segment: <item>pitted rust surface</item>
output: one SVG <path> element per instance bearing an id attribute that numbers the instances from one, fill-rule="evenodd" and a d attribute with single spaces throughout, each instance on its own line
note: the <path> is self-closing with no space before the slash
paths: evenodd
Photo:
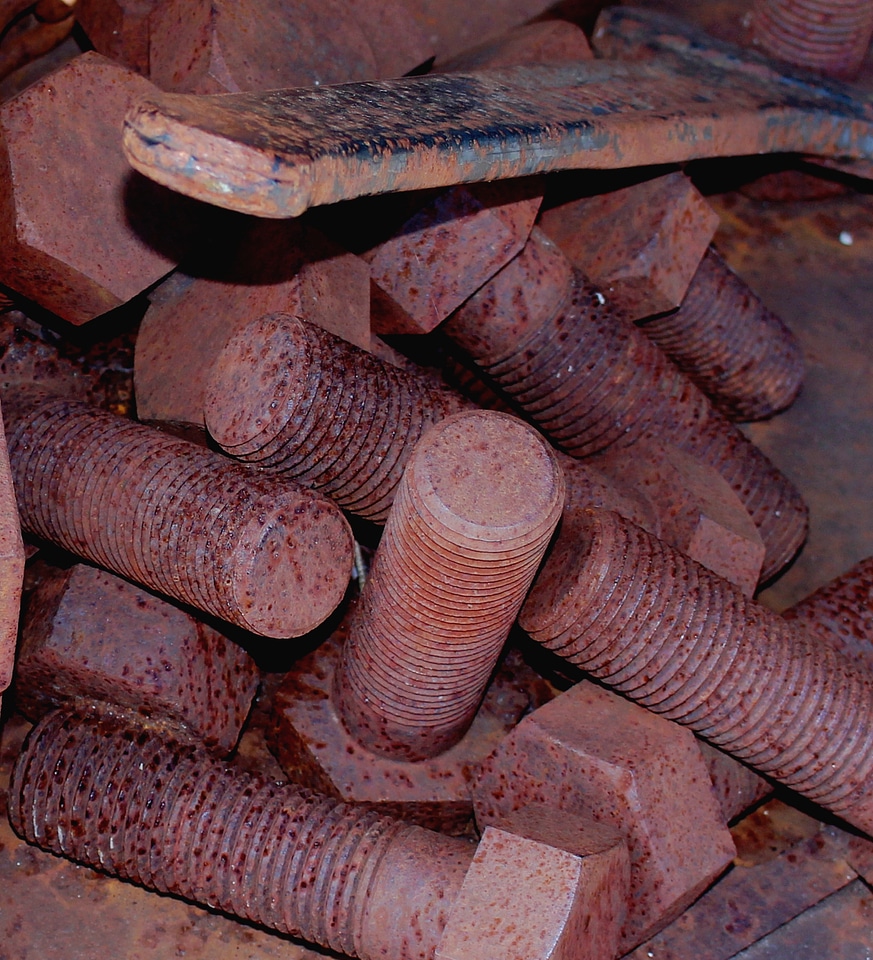
<path id="1" fill-rule="evenodd" d="M 667 440 L 721 472 L 750 514 L 767 548 L 761 578 L 770 579 L 794 556 L 806 537 L 807 511 L 796 489 L 740 431 L 714 410 L 706 397 L 632 324 L 612 307 L 604 294 L 571 269 L 565 257 L 543 233 L 535 228 L 525 249 L 460 309 L 444 326 L 445 333 L 495 380 L 551 440 L 575 457 L 582 457 L 650 435 Z"/>
<path id="2" fill-rule="evenodd" d="M 276 314 L 256 319 L 230 339 L 213 367 L 206 394 L 206 424 L 213 437 L 229 455 L 253 463 L 278 476 L 288 476 L 331 497 L 349 512 L 384 523 L 411 452 L 427 427 L 470 405 L 453 391 L 439 389 L 423 378 L 399 369 L 306 322 L 288 315 Z"/>
<path id="3" fill-rule="evenodd" d="M 507 415 L 486 410 L 456 414 L 430 428 L 416 447 L 404 473 L 355 616 L 336 676 L 335 701 L 349 733 L 372 751 L 393 758 L 416 760 L 434 756 L 456 744 L 471 724 L 501 650 L 562 512 L 565 490 L 564 479 L 547 446 L 527 424 Z"/>
<path id="4" fill-rule="evenodd" d="M 71 323 L 82 324 L 132 298 L 171 270 L 176 260 L 169 250 L 185 246 L 185 218 L 190 215 L 190 207 L 143 180 L 132 176 L 118 143 L 118 126 L 128 107 L 155 88 L 144 78 L 94 53 L 85 53 L 0 107 L 0 130 L 3 177 L 0 193 L 0 281 Z M 154 242 L 160 219 L 175 221 L 172 241 Z M 45 170 L 53 170 L 52 190 L 46 190 Z M 92 176 L 95 165 L 101 176 Z"/>
<path id="5" fill-rule="evenodd" d="M 630 855 L 631 877 L 627 916 L 621 935 L 620 955 L 674 919 L 727 867 L 736 852 L 695 739 L 688 731 L 584 680 L 523 719 L 483 766 L 473 790 L 477 825 L 511 823 L 514 816 L 540 804 L 553 810 L 550 835 L 542 823 L 540 839 L 559 845 L 565 842 L 566 819 L 579 816 L 616 830 L 627 843 Z"/>
<path id="6" fill-rule="evenodd" d="M 155 890 L 177 894 L 325 946 L 351 956 L 397 958 L 433 955 L 473 854 L 469 842 L 444 836 L 260 776 L 235 772 L 188 746 L 124 724 L 111 716 L 59 710 L 45 717 L 30 735 L 13 772 L 9 796 L 10 818 L 16 830 L 32 843 Z M 399 949 L 405 939 L 410 953 Z"/>
<path id="7" fill-rule="evenodd" d="M 677 312 L 643 321 L 640 327 L 713 402 L 714 406 L 731 420 L 756 420 L 768 417 L 790 406 L 801 388 L 804 372 L 803 356 L 798 340 L 788 328 L 727 265 L 714 248 L 709 247 Z"/>
<path id="8" fill-rule="evenodd" d="M 685 23 L 637 11 L 603 16 L 596 34 L 602 47 L 614 42 L 618 54 L 654 53 L 650 62 L 584 61 L 568 65 L 534 65 L 462 75 L 442 75 L 217 97 L 165 94 L 148 97 L 126 117 L 124 147 L 134 168 L 173 189 L 230 209 L 271 217 L 297 216 L 309 207 L 365 195 L 524 176 L 559 169 L 628 167 L 708 157 L 791 151 L 818 155 L 869 158 L 872 113 L 868 105 L 838 85 L 781 72 L 753 53 L 712 40 Z"/>
<path id="9" fill-rule="evenodd" d="M 535 639 L 650 709 L 690 727 L 727 752 L 835 812 L 866 833 L 873 829 L 870 777 L 873 770 L 873 687 L 870 677 L 829 646 L 818 644 L 806 633 L 742 595 L 737 589 L 613 513 L 592 510 L 576 516 L 577 529 L 549 558 L 522 611 L 519 622 Z"/>
<path id="10" fill-rule="evenodd" d="M 755 0 L 750 15 L 753 42 L 772 56 L 796 65 L 816 70 L 833 77 L 852 78 L 857 74 L 865 57 L 873 31 L 873 7 L 865 0 Z"/>
<path id="11" fill-rule="evenodd" d="M 25 557 L 20 524 L 3 423 L 3 415 L 0 411 L 0 695 L 9 686 L 15 661 Z"/>
<path id="12" fill-rule="evenodd" d="M 564 203 L 545 211 L 540 221 L 541 228 L 561 249 L 571 262 L 598 287 L 633 321 L 678 308 L 718 225 L 718 216 L 684 174 L 675 172 L 619 189 Z"/>
<path id="13" fill-rule="evenodd" d="M 339 510 L 323 497 L 287 481 L 278 481 L 197 446 L 78 402 L 24 390 L 8 400 L 10 458 L 22 524 L 26 530 L 145 586 L 255 632 L 274 637 L 295 637 L 315 628 L 340 602 L 348 584 L 352 558 L 351 533 Z"/>
<path id="14" fill-rule="evenodd" d="M 53 569 L 32 593 L 24 620 L 15 676 L 16 706 L 33 719 L 64 702 L 86 698 L 125 707 L 145 716 L 179 725 L 220 756 L 229 753 L 237 742 L 257 688 L 259 675 L 253 659 L 240 647 L 188 613 L 116 576 L 80 563 L 66 570 Z"/>

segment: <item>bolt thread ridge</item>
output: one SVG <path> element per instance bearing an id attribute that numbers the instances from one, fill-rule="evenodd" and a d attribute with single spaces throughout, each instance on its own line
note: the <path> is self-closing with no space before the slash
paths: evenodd
<path id="1" fill-rule="evenodd" d="M 338 508 L 320 495 L 290 482 L 277 480 L 206 449 L 80 402 L 27 390 L 8 403 L 8 445 L 21 521 L 26 530 L 112 571 L 197 608 L 264 635 L 286 637 L 301 635 L 321 623 L 342 599 L 351 563 L 351 533 Z"/>
<path id="2" fill-rule="evenodd" d="M 800 390 L 804 373 L 803 355 L 798 340 L 777 315 L 771 312 L 710 246 L 701 263 L 680 308 L 675 312 L 640 323 L 639 328 L 710 398 L 717 409 L 731 420 L 756 420 L 766 418 L 789 406 Z"/>
<path id="3" fill-rule="evenodd" d="M 519 621 L 533 638 L 653 711 L 688 726 L 730 754 L 848 818 L 873 771 L 873 681 L 833 649 L 821 647 L 803 631 L 745 596 L 734 586 L 610 511 L 589 510 L 576 514 L 577 533 L 549 558 L 525 604 Z"/>
<path id="4" fill-rule="evenodd" d="M 402 472 L 413 448 L 427 426 L 472 405 L 449 389 L 440 389 L 419 376 L 385 362 L 318 327 L 288 315 L 276 314 L 257 318 L 231 338 L 214 365 L 207 389 L 204 415 L 209 431 L 226 453 L 319 490 L 349 511 L 377 522 L 384 522 Z"/>
<path id="5" fill-rule="evenodd" d="M 613 445 L 629 445 L 644 435 L 666 439 L 720 471 L 738 496 L 761 534 L 766 550 L 761 579 L 770 579 L 792 558 L 807 537 L 807 509 L 795 487 L 752 442 L 712 407 L 710 401 L 640 330 L 607 307 L 595 289 L 577 271 L 570 295 L 527 337 L 518 342 L 513 353 L 489 360 L 486 334 L 475 337 L 477 353 L 473 358 L 556 445 L 576 457 L 586 457 Z M 461 326 L 456 318 L 450 335 Z"/>
<path id="6" fill-rule="evenodd" d="M 125 725 L 121 719 L 66 708 L 47 715 L 30 733 L 13 771 L 9 797 L 9 818 L 20 836 L 48 850 L 162 892 L 176 894 L 352 956 L 362 956 L 361 929 L 371 884 L 385 852 L 412 827 L 388 817 L 258 776 L 233 770 L 190 747 Z"/>
<path id="7" fill-rule="evenodd" d="M 856 74 L 862 63 L 873 32 L 873 6 L 866 0 L 756 0 L 752 13 L 754 40 L 775 57 L 834 76 L 849 78 Z"/>

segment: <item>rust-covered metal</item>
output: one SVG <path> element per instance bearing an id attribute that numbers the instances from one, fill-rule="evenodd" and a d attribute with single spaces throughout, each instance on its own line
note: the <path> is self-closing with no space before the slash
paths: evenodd
<path id="1" fill-rule="evenodd" d="M 359 605 L 353 617 L 335 684 L 335 702 L 350 733 L 372 751 L 393 758 L 415 760 L 438 755 L 458 742 L 472 722 L 502 648 L 563 510 L 565 481 L 546 444 L 531 427 L 514 417 L 490 411 L 469 411 L 449 417 L 429 429 L 417 445 L 403 475 Z"/>
<path id="2" fill-rule="evenodd" d="M 7 399 L 9 454 L 21 521 L 26 530 L 154 590 L 262 635 L 283 638 L 305 634 L 326 619 L 340 602 L 348 585 L 352 561 L 352 537 L 347 523 L 334 503 L 292 482 L 276 480 L 214 452 L 77 401 L 22 389 Z"/>
<path id="3" fill-rule="evenodd" d="M 442 330 L 510 396 L 554 443 L 575 457 L 585 457 L 613 446 L 627 446 L 639 438 L 652 436 L 669 441 L 719 471 L 745 506 L 758 529 L 766 549 L 761 579 L 770 579 L 794 556 L 806 537 L 807 509 L 795 487 L 739 430 L 716 411 L 707 399 L 636 326 L 610 305 L 608 298 L 574 269 L 553 242 L 536 227 L 525 249 L 448 320 Z"/>
<path id="4" fill-rule="evenodd" d="M 476 932 L 486 950 L 508 960 L 553 957 L 556 944 L 568 960 L 584 960 L 613 955 L 618 924 L 605 922 L 626 897 L 620 860 L 611 849 L 582 857 L 494 827 L 486 832 L 478 850 L 470 841 L 446 836 L 259 775 L 232 770 L 189 745 L 159 736 L 154 731 L 80 709 L 50 713 L 31 732 L 13 770 L 9 796 L 10 821 L 22 837 L 39 846 L 155 890 L 178 895 L 363 960 L 472 959 L 483 954 L 466 949 L 470 916 L 490 917 Z M 516 924 L 526 914 L 537 922 Z"/>
<path id="5" fill-rule="evenodd" d="M 830 76 L 850 79 L 858 73 L 867 52 L 873 32 L 873 9 L 867 0 L 754 0 L 750 14 L 752 41 L 772 56 L 796 65 L 809 68 Z"/>
<path id="6" fill-rule="evenodd" d="M 255 464 L 274 475 L 290 477 L 327 495 L 351 513 L 384 523 L 413 448 L 428 426 L 470 406 L 461 396 L 411 372 L 404 371 L 296 317 L 276 313 L 252 321 L 230 339 L 213 366 L 206 391 L 206 425 L 214 439 L 228 455 Z"/>
<path id="7" fill-rule="evenodd" d="M 76 8 L 76 18 L 93 46 L 99 53 L 147 77 L 149 73 L 149 17 L 159 0 L 78 0 Z"/>
<path id="8" fill-rule="evenodd" d="M 592 510 L 575 516 L 576 530 L 549 557 L 522 610 L 519 622 L 535 639 L 649 709 L 688 726 L 730 754 L 834 812 L 868 834 L 873 828 L 873 796 L 869 785 L 873 763 L 873 680 L 832 647 L 819 644 L 808 634 L 740 593 L 737 589 L 612 512 Z"/>
<path id="9" fill-rule="evenodd" d="M 620 955 L 677 917 L 730 863 L 736 851 L 694 735 L 687 731 L 585 680 L 525 717 L 485 762 L 473 788 L 477 825 L 497 824 L 537 803 L 554 810 L 552 843 L 561 844 L 562 815 L 589 817 L 596 823 L 615 829 L 629 846 L 631 869 L 630 898 L 620 946 Z"/>
<path id="10" fill-rule="evenodd" d="M 650 61 L 585 61 L 569 64 L 523 66 L 471 74 L 438 75 L 217 97 L 165 94 L 149 96 L 127 115 L 123 143 L 133 167 L 168 187 L 220 206 L 268 217 L 296 216 L 309 207 L 365 195 L 516 177 L 558 169 L 628 167 L 706 157 L 793 151 L 815 155 L 870 159 L 871 108 L 841 86 L 779 71 L 764 58 L 711 39 L 683 22 L 637 11 L 610 10 L 601 19 L 595 36 L 608 56 L 650 56 Z"/>
<path id="11" fill-rule="evenodd" d="M 236 745 L 257 689 L 260 674 L 252 658 L 237 644 L 182 609 L 110 573 L 81 563 L 64 570 L 54 569 L 44 576 L 29 598 L 15 672 L 16 706 L 33 719 L 66 702 L 81 699 L 100 701 L 179 728 L 183 735 L 191 735 L 211 751 L 224 756 Z"/>
<path id="12" fill-rule="evenodd" d="M 16 651 L 25 560 L 24 548 L 3 422 L 3 414 L 0 412 L 0 696 L 9 685 L 12 675 Z"/>
<path id="13" fill-rule="evenodd" d="M 749 421 L 767 418 L 788 407 L 801 389 L 804 373 L 804 360 L 799 342 L 791 331 L 730 268 L 712 246 L 706 251 L 678 311 L 643 321 L 639 326 L 711 400 L 716 408 L 731 420 Z"/>

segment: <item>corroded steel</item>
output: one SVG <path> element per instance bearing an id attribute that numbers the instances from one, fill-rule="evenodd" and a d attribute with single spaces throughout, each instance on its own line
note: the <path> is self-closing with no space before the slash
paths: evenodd
<path id="1" fill-rule="evenodd" d="M 232 337 L 213 366 L 206 392 L 205 425 L 227 454 L 322 491 L 351 513 L 384 523 L 406 463 L 426 427 L 470 406 L 463 398 L 367 353 L 317 327 L 289 315 L 275 314 L 253 320 Z"/>
<path id="2" fill-rule="evenodd" d="M 373 752 L 411 761 L 435 756 L 457 743 L 471 724 L 501 650 L 562 512 L 565 490 L 564 479 L 546 444 L 531 427 L 508 415 L 487 411 L 472 411 L 455 415 L 431 427 L 418 443 L 404 473 L 346 642 L 335 685 L 335 702 L 350 733 Z"/>
<path id="3" fill-rule="evenodd" d="M 873 680 L 830 646 L 824 646 L 768 609 L 742 596 L 738 590 L 614 513 L 592 510 L 575 516 L 576 532 L 552 552 L 524 606 L 519 622 L 534 638 L 648 708 L 688 726 L 725 751 L 833 811 L 867 833 L 873 830 L 873 798 L 870 787 L 873 764 Z"/>
<path id="4" fill-rule="evenodd" d="M 32 719 L 65 702 L 78 699 L 101 701 L 177 727 L 219 755 L 228 754 L 237 743 L 258 686 L 259 673 L 253 660 L 241 647 L 189 613 L 116 576 L 79 563 L 65 570 L 53 569 L 44 576 L 28 601 L 16 666 L 15 686 L 17 707 Z"/>
<path id="5" fill-rule="evenodd" d="M 0 412 L 0 695 L 8 687 L 11 680 L 16 651 L 21 598 L 25 561 L 24 548 L 3 423 L 3 416 Z"/>
<path id="6" fill-rule="evenodd" d="M 405 960 L 471 956 L 454 948 L 467 928 L 461 921 L 493 904 L 500 912 L 484 930 L 489 951 L 505 960 L 544 960 L 556 954 L 574 960 L 613 956 L 618 924 L 595 923 L 591 932 L 585 923 L 606 913 L 597 903 L 607 898 L 618 910 L 627 890 L 614 888 L 624 878 L 609 851 L 580 857 L 499 829 L 486 830 L 478 851 L 470 841 L 445 836 L 255 774 L 234 771 L 193 748 L 106 716 L 61 709 L 43 719 L 31 733 L 14 768 L 9 795 L 10 821 L 22 837 L 49 850 L 159 891 L 177 894 L 364 960 Z M 538 922 L 515 926 L 522 910 Z M 554 889 L 543 884 L 543 878 L 555 879 Z"/>
<path id="7" fill-rule="evenodd" d="M 76 18 L 93 46 L 101 54 L 127 66 L 146 77 L 149 73 L 149 15 L 158 4 L 158 0 L 77 0 Z"/>
<path id="8" fill-rule="evenodd" d="M 676 312 L 644 321 L 640 327 L 712 401 L 717 409 L 732 420 L 754 420 L 766 418 L 788 407 L 800 391 L 804 374 L 804 361 L 799 341 L 788 328 L 727 265 L 714 248 L 710 247 L 703 258 L 680 307 Z"/>
<path id="9" fill-rule="evenodd" d="M 714 410 L 708 400 L 639 329 L 611 307 L 605 296 L 573 269 L 555 245 L 536 227 L 525 249 L 448 320 L 442 330 L 494 379 L 554 443 L 575 457 L 582 457 L 647 436 L 665 439 L 719 471 L 739 497 L 758 528 L 766 549 L 762 579 L 770 579 L 794 556 L 806 537 L 807 509 L 791 482 L 734 426 Z"/>
<path id="10" fill-rule="evenodd" d="M 287 638 L 308 632 L 328 617 L 343 597 L 351 572 L 352 546 L 350 528 L 337 507 L 326 499 L 291 482 L 273 479 L 206 449 L 76 401 L 23 390 L 7 400 L 9 452 L 22 524 L 26 530 L 152 589 L 262 635 Z"/>
<path id="11" fill-rule="evenodd" d="M 657 62 L 585 61 L 575 64 L 525 66 L 465 75 L 436 75 L 304 89 L 200 98 L 178 94 L 154 95 L 127 114 L 123 144 L 132 166 L 164 185 L 219 206 L 270 217 L 296 216 L 309 207 L 364 195 L 522 176 L 554 169 L 627 167 L 716 156 L 793 151 L 822 156 L 872 157 L 873 110 L 841 87 L 761 66 L 769 61 L 699 34 L 685 23 L 649 14 L 611 11 L 600 23 L 599 37 L 619 31 L 622 54 L 646 44 L 657 56 Z"/>
<path id="12" fill-rule="evenodd" d="M 864 60 L 873 32 L 873 6 L 866 0 L 755 0 L 750 15 L 753 41 L 769 54 L 794 64 L 816 70 L 833 77 L 851 78 L 857 74 Z"/>

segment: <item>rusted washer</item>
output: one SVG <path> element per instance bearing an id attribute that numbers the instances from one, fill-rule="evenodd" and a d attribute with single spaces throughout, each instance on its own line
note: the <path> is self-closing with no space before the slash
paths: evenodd
<path id="1" fill-rule="evenodd" d="M 456 743 L 470 725 L 502 647 L 559 518 L 564 502 L 564 478 L 547 446 L 530 427 L 510 415 L 484 411 L 473 411 L 452 416 L 429 430 L 417 446 L 401 482 L 337 671 L 336 702 L 349 731 L 365 746 L 386 756 L 413 760 L 436 755 Z"/>
<path id="2" fill-rule="evenodd" d="M 325 620 L 342 599 L 351 573 L 352 541 L 349 527 L 338 508 L 328 500 L 289 481 L 278 481 L 208 450 L 82 403 L 32 391 L 22 391 L 8 402 L 10 458 L 23 528 L 139 583 L 261 635 L 288 638 L 308 632 Z M 96 436 L 100 460 L 88 454 Z"/>

